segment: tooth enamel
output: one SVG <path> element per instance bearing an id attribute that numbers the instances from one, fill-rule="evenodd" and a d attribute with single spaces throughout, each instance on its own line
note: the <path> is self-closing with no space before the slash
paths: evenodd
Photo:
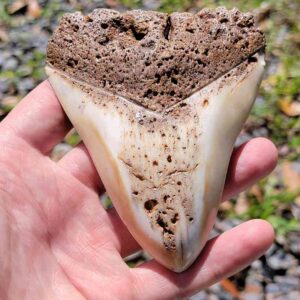
<path id="1" fill-rule="evenodd" d="M 221 78 L 184 100 L 185 106 L 180 108 L 176 117 L 172 116 L 174 111 L 164 115 L 148 111 L 122 98 L 110 94 L 100 89 L 92 88 L 83 83 L 74 83 L 61 73 L 49 67 L 47 69 L 50 81 L 64 109 L 85 143 L 108 192 L 114 202 L 116 208 L 130 231 L 143 247 L 149 251 L 160 263 L 177 272 L 183 271 L 195 260 L 207 239 L 208 233 L 213 225 L 224 182 L 229 161 L 234 142 L 251 108 L 262 76 L 264 64 L 263 56 L 258 56 L 258 63 L 247 65 L 247 72 L 228 79 Z M 152 133 L 154 122 L 156 128 L 161 128 L 163 134 L 156 130 Z M 142 115 L 146 115 L 144 124 L 140 125 Z M 157 214 L 159 208 L 168 214 Z M 164 199 L 168 194 L 172 199 L 167 198 L 165 204 Z M 185 151 L 181 147 L 188 147 Z M 183 195 L 187 200 L 185 204 Z M 192 223 L 188 218 L 193 218 Z M 163 229 L 165 223 L 167 228 Z"/>
<path id="2" fill-rule="evenodd" d="M 209 50 L 214 63 L 206 62 L 209 66 L 200 66 L 199 73 L 200 83 L 195 80 L 198 71 L 178 78 L 173 77 L 159 85 L 153 83 L 154 73 L 142 73 L 140 80 L 130 78 L 136 74 L 130 69 L 132 62 L 125 69 L 128 76 L 119 82 L 119 72 L 113 73 L 112 81 L 115 85 L 106 86 L 95 65 L 84 65 L 87 58 L 94 59 L 90 53 L 82 52 L 85 58 L 78 57 L 70 62 L 69 55 L 73 53 L 73 49 L 60 50 L 59 43 L 76 35 L 78 30 L 69 34 L 68 28 L 83 18 L 80 14 L 68 15 L 69 22 L 63 21 L 61 27 L 65 31 L 57 31 L 53 40 L 49 42 L 47 74 L 62 106 L 87 147 L 106 189 L 123 221 L 136 239 L 155 259 L 168 268 L 177 272 L 185 271 L 195 260 L 201 251 L 212 228 L 223 189 L 227 170 L 234 143 L 248 115 L 255 98 L 258 87 L 261 81 L 264 67 L 264 56 L 256 50 L 263 48 L 264 41 L 260 32 L 253 28 L 252 17 L 220 8 L 217 12 L 220 24 L 226 15 L 234 27 L 228 29 L 236 38 L 243 32 L 246 42 L 249 34 L 248 50 L 242 50 L 238 59 L 229 53 L 230 63 L 226 62 L 226 67 L 221 73 L 219 65 L 225 62 L 219 54 L 214 57 L 214 46 Z M 190 27 L 196 17 L 190 14 L 172 14 L 170 18 L 163 14 L 137 11 L 128 13 L 121 17 L 119 13 L 101 9 L 89 15 L 91 20 L 100 18 L 102 27 L 104 19 L 124 18 L 125 26 L 132 28 L 125 22 L 132 22 L 132 16 L 137 15 L 136 20 L 146 20 L 140 33 L 133 31 L 134 37 L 151 41 L 150 29 L 157 35 L 156 29 L 160 32 L 158 50 L 150 52 L 155 62 L 160 61 L 159 55 L 169 58 L 170 52 L 164 48 L 171 44 L 169 51 L 176 53 L 174 40 L 189 37 L 182 37 L 181 28 L 187 27 L 188 32 L 197 30 Z M 122 30 L 113 37 L 123 43 L 131 41 L 131 33 L 124 39 Z M 216 11 L 206 10 L 198 14 L 208 22 L 212 22 L 210 16 Z M 167 32 L 151 22 L 157 18 L 167 25 Z M 172 89 L 174 84 L 178 87 L 166 96 L 161 96 L 161 91 Z M 217 36 L 219 28 L 225 30 L 223 25 L 216 24 L 213 36 Z M 192 93 L 187 90 L 191 80 L 197 89 Z M 171 67 L 187 67 L 184 62 L 178 61 L 178 66 L 175 62 Z M 201 65 L 204 60 L 195 55 L 195 64 L 199 60 Z M 198 53 L 207 48 L 200 43 Z M 214 45 L 220 46 L 223 42 L 213 40 Z M 77 49 L 81 50 L 81 45 L 73 40 Z M 140 41 L 135 41 L 135 47 L 142 47 Z M 76 66 L 83 63 L 83 71 Z M 150 95 L 148 81 L 152 83 Z M 87 24 L 77 23 L 84 28 Z M 240 29 L 248 26 L 249 31 Z M 213 65 L 219 70 L 214 72 Z M 224 39 L 224 45 L 230 46 Z M 109 47 L 115 47 L 112 41 Z M 136 81 L 136 90 L 132 84 Z M 239 20 L 236 26 L 235 17 Z M 208 73 L 200 73 L 205 69 Z M 92 77 L 96 73 L 99 77 Z"/>

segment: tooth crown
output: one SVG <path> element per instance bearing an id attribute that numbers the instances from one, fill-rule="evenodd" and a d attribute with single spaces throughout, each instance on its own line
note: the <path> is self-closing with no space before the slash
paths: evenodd
<path id="1" fill-rule="evenodd" d="M 121 13 L 112 10 L 98 9 L 87 16 L 77 13 L 64 15 L 58 27 L 48 45 L 47 56 L 47 62 L 55 68 L 65 72 L 75 78 L 132 100 L 151 110 L 159 112 L 185 99 L 239 64 L 260 49 L 264 47 L 265 43 L 263 35 L 260 30 L 255 27 L 253 16 L 241 13 L 235 9 L 229 11 L 223 8 L 213 9 L 205 9 L 194 15 L 189 13 L 174 13 L 170 15 L 162 13 L 137 10 Z"/>

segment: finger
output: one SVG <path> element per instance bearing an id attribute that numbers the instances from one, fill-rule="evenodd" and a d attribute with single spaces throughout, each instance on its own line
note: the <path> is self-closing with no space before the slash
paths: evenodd
<path id="1" fill-rule="evenodd" d="M 58 165 L 70 173 L 84 184 L 94 190 L 100 193 L 104 193 L 104 187 L 95 167 L 89 154 L 87 149 L 83 143 L 80 143 L 68 153 L 58 161 Z"/>
<path id="2" fill-rule="evenodd" d="M 79 145 L 74 148 L 59 161 L 58 165 L 70 173 L 84 184 L 94 190 L 100 193 L 104 192 L 104 187 L 99 176 L 90 156 L 84 144 L 80 143 Z M 139 250 L 140 246 L 132 236 L 116 212 L 115 208 L 110 208 L 108 212 L 109 221 L 116 235 L 116 240 L 115 244 L 122 257 L 125 257 Z"/>
<path id="3" fill-rule="evenodd" d="M 227 199 L 231 196 L 236 194 L 245 189 L 256 181 L 267 175 L 275 167 L 277 160 L 277 150 L 271 141 L 263 138 L 256 138 L 239 147 L 235 150 L 232 156 L 227 178 L 227 182 L 223 194 L 223 200 Z M 123 256 L 129 255 L 141 249 L 140 246 L 133 238 L 123 223 L 114 208 L 108 212 L 111 221 L 116 231 L 116 235 L 118 236 L 119 248 Z"/>
<path id="4" fill-rule="evenodd" d="M 115 208 L 112 208 L 108 210 L 108 216 L 116 237 L 116 241 L 115 246 L 123 258 L 136 252 L 141 249 L 141 247 L 131 234 L 119 216 Z"/>
<path id="5" fill-rule="evenodd" d="M 269 248 L 273 241 L 274 237 L 274 231 L 270 224 L 262 220 L 251 220 L 209 241 L 205 247 L 202 253 L 190 269 L 180 274 L 168 270 L 153 260 L 142 265 L 132 270 L 135 279 L 137 299 L 173 299 L 186 297 L 193 294 L 202 289 L 206 288 L 211 285 L 224 278 L 228 277 L 244 268 L 260 256 Z"/>
<path id="6" fill-rule="evenodd" d="M 226 200 L 242 191 L 270 173 L 275 167 L 277 163 L 278 155 L 277 149 L 272 142 L 264 138 L 255 138 L 235 149 L 231 158 L 229 169 L 228 169 L 226 182 L 223 194 L 223 200 Z"/>
<path id="7" fill-rule="evenodd" d="M 8 115 L 1 123 L 1 128 L 6 129 L 24 140 L 31 145 L 39 150 L 43 153 L 48 153 L 66 134 L 71 129 L 71 124 L 65 114 L 49 82 L 46 80 L 39 85 L 22 100 Z"/>

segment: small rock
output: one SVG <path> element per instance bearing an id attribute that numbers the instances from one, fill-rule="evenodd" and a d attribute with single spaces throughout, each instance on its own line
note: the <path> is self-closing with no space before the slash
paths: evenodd
<path id="1" fill-rule="evenodd" d="M 21 82 L 18 83 L 18 87 L 19 91 L 27 92 L 32 90 L 35 86 L 35 82 L 33 78 L 29 77 L 27 78 L 25 78 L 19 81 Z"/>
<path id="2" fill-rule="evenodd" d="M 252 136 L 248 133 L 246 132 L 244 132 L 240 134 L 237 139 L 235 143 L 235 147 L 237 147 L 241 145 L 250 140 L 251 140 Z"/>
<path id="3" fill-rule="evenodd" d="M 290 232 L 288 235 L 288 241 L 287 245 L 292 253 L 295 255 L 300 256 L 300 236 L 299 232 Z"/>
<path id="4" fill-rule="evenodd" d="M 23 62 L 25 63 L 31 60 L 33 60 L 33 52 L 31 51 L 24 53 L 22 59 Z"/>
<path id="5" fill-rule="evenodd" d="M 212 299 L 221 300 L 219 299 L 226 300 L 233 300 L 234 298 L 233 296 L 223 289 L 220 283 L 216 283 L 208 288 L 207 291 L 210 295 L 210 297 L 206 299 Z"/>
<path id="6" fill-rule="evenodd" d="M 300 291 L 292 291 L 289 293 L 288 300 L 299 300 L 300 298 Z"/>
<path id="7" fill-rule="evenodd" d="M 8 90 L 9 85 L 8 80 L 4 79 L 0 79 L 0 93 L 4 93 L 3 94 L 7 92 Z"/>
<path id="8" fill-rule="evenodd" d="M 259 94 L 256 98 L 254 105 L 261 105 L 265 104 L 266 101 L 265 101 L 264 97 L 263 97 L 260 95 Z"/>
<path id="9" fill-rule="evenodd" d="M 230 293 L 224 291 L 222 292 L 217 295 L 219 300 L 221 299 L 224 300 L 232 300 L 237 299 L 230 294 Z"/>
<path id="10" fill-rule="evenodd" d="M 4 58 L 1 54 L 2 49 L 0 49 L 0 71 L 2 69 L 4 61 Z"/>
<path id="11" fill-rule="evenodd" d="M 277 245 L 274 243 L 273 243 L 270 248 L 266 251 L 265 255 L 267 256 L 265 257 L 269 257 L 271 256 L 279 249 Z"/>
<path id="12" fill-rule="evenodd" d="M 284 145 L 280 147 L 279 146 L 278 152 L 280 156 L 286 156 L 290 151 L 289 147 L 288 145 Z"/>
<path id="13" fill-rule="evenodd" d="M 269 58 L 269 64 L 268 62 L 267 67 L 265 73 L 265 75 L 263 76 L 267 77 L 276 73 L 277 73 L 278 67 L 280 65 L 280 61 L 279 57 L 277 57 L 273 55 L 272 54 Z"/>
<path id="14" fill-rule="evenodd" d="M 216 225 L 215 223 L 215 228 L 220 231 L 223 232 L 227 231 L 237 226 L 242 223 L 242 221 L 237 219 L 227 219 L 223 220 L 217 220 Z"/>
<path id="15" fill-rule="evenodd" d="M 65 143 L 61 143 L 57 145 L 56 145 L 52 151 L 51 158 L 51 159 L 55 161 L 59 161 L 65 154 L 69 152 L 72 148 L 71 146 Z"/>
<path id="16" fill-rule="evenodd" d="M 255 260 L 251 265 L 252 269 L 257 270 L 258 270 L 262 269 L 263 265 L 261 260 Z"/>
<path id="17" fill-rule="evenodd" d="M 14 48 L 16 49 L 13 49 L 11 53 L 13 54 L 11 55 L 15 55 L 14 56 L 19 58 L 19 57 L 23 55 L 23 50 L 19 48 Z"/>
<path id="18" fill-rule="evenodd" d="M 9 58 L 3 62 L 2 67 L 3 65 L 3 70 L 13 70 L 13 71 L 17 69 L 18 65 L 18 60 L 16 58 L 12 57 Z"/>
<path id="19" fill-rule="evenodd" d="M 160 8 L 161 2 L 162 1 L 154 0 L 146 0 L 148 1 L 143 1 L 144 9 L 147 10 L 158 10 L 159 6 Z"/>
<path id="20" fill-rule="evenodd" d="M 214 228 L 213 228 L 210 233 L 208 239 L 212 239 L 219 235 L 221 233 L 219 231 Z"/>
<path id="21" fill-rule="evenodd" d="M 291 267 L 287 272 L 288 275 L 294 276 L 300 278 L 300 266 L 293 266 L 295 267 Z"/>
<path id="22" fill-rule="evenodd" d="M 282 246 L 286 245 L 287 241 L 287 236 L 281 235 L 277 235 L 276 238 L 276 242 Z"/>
<path id="23" fill-rule="evenodd" d="M 289 288 L 294 289 L 300 287 L 300 278 L 295 277 L 286 275 L 284 276 L 275 276 L 274 279 L 275 282 L 280 284 L 280 286 L 284 286 L 285 288 Z"/>
<path id="24" fill-rule="evenodd" d="M 231 219 L 231 220 L 233 227 L 235 227 L 241 224 L 243 222 L 239 219 Z"/>
<path id="25" fill-rule="evenodd" d="M 99 8 L 105 7 L 105 2 L 107 1 L 103 0 L 95 0 L 93 1 L 92 2 L 92 7 L 94 7 L 94 6 L 98 8 Z M 84 5 L 86 2 L 86 1 L 82 1 Z"/>
<path id="26" fill-rule="evenodd" d="M 219 283 L 217 283 L 215 284 L 211 286 L 210 286 L 208 290 L 213 293 L 216 294 L 220 293 L 222 290 L 222 289 Z"/>
<path id="27" fill-rule="evenodd" d="M 208 298 L 208 294 L 204 291 L 200 291 L 200 292 L 189 298 L 189 300 L 207 300 Z"/>
<path id="28" fill-rule="evenodd" d="M 299 162 L 295 161 L 297 162 L 292 162 L 292 166 L 295 172 L 299 173 L 300 175 L 300 162 Z"/>
<path id="29" fill-rule="evenodd" d="M 268 130 L 264 127 L 260 127 L 262 128 L 258 128 L 254 130 L 253 131 L 252 133 L 253 137 L 267 137 L 268 135 Z"/>
<path id="30" fill-rule="evenodd" d="M 242 299 L 245 300 L 264 300 L 264 296 L 262 294 L 250 293 L 242 293 Z"/>
<path id="31" fill-rule="evenodd" d="M 295 291 L 299 291 L 299 287 L 300 283 L 299 284 L 300 279 L 290 276 L 275 276 L 275 281 L 274 283 L 270 283 L 266 285 L 265 291 L 267 295 L 266 299 L 280 299 L 285 300 L 289 299 L 293 299 L 295 298 L 290 298 L 290 295 Z M 298 294 L 294 294 L 295 296 Z"/>
<path id="32" fill-rule="evenodd" d="M 217 295 L 211 294 L 210 294 L 207 299 L 208 300 L 220 300 L 220 299 Z"/>
<path id="33" fill-rule="evenodd" d="M 0 55 L 0 67 L 4 68 L 3 67 L 3 66 L 6 61 L 11 55 L 8 51 L 3 51 L 1 48 Z"/>
<path id="34" fill-rule="evenodd" d="M 267 258 L 267 262 L 270 268 L 271 268 L 274 270 L 286 270 L 296 265 L 297 265 L 297 260 L 290 254 L 284 252 L 283 249 L 280 249 L 274 253 L 271 257 Z"/>
<path id="35" fill-rule="evenodd" d="M 26 77 L 24 76 L 29 76 L 31 75 L 33 71 L 32 67 L 25 65 L 23 65 L 19 67 L 18 70 L 22 75 L 20 76 Z"/>
<path id="36" fill-rule="evenodd" d="M 249 275 L 247 279 L 246 277 L 246 284 L 244 290 L 246 293 L 257 294 L 261 294 L 263 291 L 263 286 L 261 282 L 254 277 L 257 274 L 251 274 L 251 276 Z"/>
<path id="37" fill-rule="evenodd" d="M 270 283 L 266 285 L 265 290 L 265 291 L 267 294 L 270 293 L 272 294 L 280 292 L 280 289 L 278 285 L 274 283 Z"/>

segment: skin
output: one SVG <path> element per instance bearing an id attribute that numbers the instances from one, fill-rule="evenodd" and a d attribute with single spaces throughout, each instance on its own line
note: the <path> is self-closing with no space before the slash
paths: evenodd
<path id="1" fill-rule="evenodd" d="M 49 83 L 45 81 L 29 94 L 0 124 L 0 299 L 119 299 L 121 294 L 123 299 L 168 299 L 183 298 L 241 270 L 266 251 L 274 239 L 274 233 L 271 225 L 262 220 L 251 220 L 209 241 L 200 256 L 190 269 L 180 274 L 174 273 L 166 269 L 153 260 L 131 269 L 123 262 L 122 258 L 138 250 L 139 246 L 127 230 L 113 208 L 107 211 L 100 204 L 98 196 L 104 189 L 86 149 L 82 144 L 73 149 L 57 163 L 53 162 L 48 155 L 55 145 L 62 140 L 71 127 Z M 256 138 L 235 150 L 232 156 L 225 187 L 223 200 L 228 199 L 267 174 L 275 167 L 277 159 L 277 150 L 271 142 L 262 138 Z"/>

